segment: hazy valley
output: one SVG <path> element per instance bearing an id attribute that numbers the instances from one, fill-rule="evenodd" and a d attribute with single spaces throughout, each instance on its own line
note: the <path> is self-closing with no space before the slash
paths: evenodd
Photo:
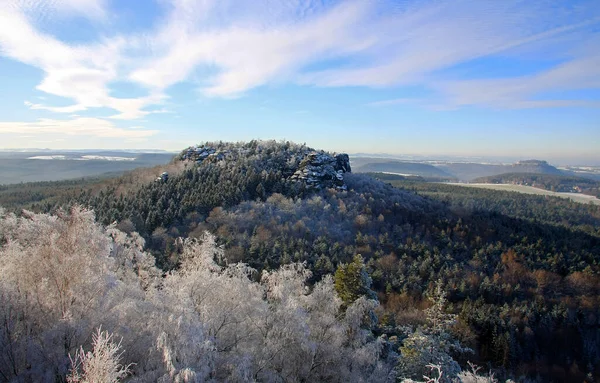
<path id="1" fill-rule="evenodd" d="M 165 152 L 152 153 L 138 152 L 96 150 L 84 151 L 58 151 L 29 149 L 21 151 L 0 151 L 0 185 L 4 185 L 25 182 L 56 181 L 96 176 L 114 175 L 140 167 L 148 167 L 168 163 L 172 158 L 174 154 Z"/>

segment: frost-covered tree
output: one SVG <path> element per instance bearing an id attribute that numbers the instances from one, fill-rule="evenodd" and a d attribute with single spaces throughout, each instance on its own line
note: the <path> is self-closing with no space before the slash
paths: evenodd
<path id="1" fill-rule="evenodd" d="M 343 311 L 331 275 L 311 286 L 306 285 L 311 274 L 304 264 L 294 263 L 259 275 L 254 269 L 239 263 L 224 266 L 223 251 L 216 244 L 215 237 L 207 233 L 196 240 L 183 241 L 179 267 L 164 276 L 157 270 L 150 255 L 143 251 L 143 240 L 134 233 L 126 234 L 113 227 L 105 228 L 97 224 L 91 211 L 76 206 L 69 212 L 61 212 L 54 216 L 26 212 L 20 217 L 0 211 L 0 381 L 67 381 L 76 382 L 117 381 L 126 375 L 127 382 L 284 381 L 320 381 L 343 382 L 394 381 L 395 353 L 384 351 L 385 341 L 374 336 L 367 319 L 378 303 L 363 296 L 358 298 Z"/>
<path id="2" fill-rule="evenodd" d="M 240 263 L 222 267 L 215 262 L 223 252 L 214 246 L 214 237 L 206 233 L 199 241 L 187 241 L 181 268 L 167 276 L 164 283 L 165 293 L 173 300 L 188 303 L 183 306 L 192 308 L 204 326 L 205 335 L 214 347 L 212 377 L 219 380 L 236 381 L 258 380 L 263 381 L 364 381 L 370 376 L 377 376 L 383 381 L 392 379 L 391 360 L 381 360 L 381 341 L 374 338 L 370 332 L 361 327 L 365 314 L 373 309 L 377 302 L 361 299 L 350 306 L 345 316 L 339 317 L 340 300 L 335 292 L 333 280 L 329 275 L 309 290 L 305 282 L 312 275 L 303 264 L 290 264 L 270 272 L 264 272 L 259 283 L 251 281 L 255 271 Z M 195 371 L 196 366 L 189 365 L 187 369 Z"/>
<path id="3" fill-rule="evenodd" d="M 463 371 L 457 374 L 457 377 L 452 380 L 453 383 L 498 383 L 498 380 L 494 378 L 494 374 L 490 373 L 486 375 L 480 375 L 479 372 L 481 368 L 469 362 L 470 371 Z M 423 375 L 422 380 L 418 381 L 410 379 L 403 379 L 401 383 L 439 383 L 444 381 L 444 371 L 440 365 L 431 365 L 424 366 L 431 372 L 429 374 Z M 507 380 L 506 383 L 515 383 L 511 380 Z"/>
<path id="4" fill-rule="evenodd" d="M 82 346 L 71 360 L 71 371 L 67 378 L 67 383 L 117 383 L 128 374 L 130 366 L 124 366 L 119 362 L 122 355 L 120 342 L 116 343 L 113 340 L 113 335 L 98 328 L 97 332 L 93 336 L 93 350 L 86 353 Z"/>
<path id="5" fill-rule="evenodd" d="M 0 288 L 9 305 L 3 307 L 5 339 L 13 346 L 6 348 L 0 347 L 4 352 L 4 357 L 12 363 L 10 375 L 55 376 L 64 376 L 69 363 L 67 356 L 90 336 L 95 326 L 114 306 L 113 294 L 118 294 L 120 289 L 114 285 L 116 278 L 111 269 L 114 263 L 110 256 L 110 241 L 101 227 L 95 224 L 93 212 L 74 207 L 70 214 L 60 213 L 56 216 L 26 213 L 20 219 L 12 215 L 3 217 L 0 232 L 4 244 L 0 250 Z M 24 347 L 26 360 L 20 367 L 11 353 L 18 353 L 17 347 Z M 1 366 L 0 371 L 5 371 L 6 366 Z"/>

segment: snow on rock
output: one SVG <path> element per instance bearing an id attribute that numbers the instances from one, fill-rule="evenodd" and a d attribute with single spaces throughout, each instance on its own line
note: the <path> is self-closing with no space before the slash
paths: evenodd
<path id="1" fill-rule="evenodd" d="M 323 152 L 312 152 L 307 155 L 291 178 L 293 180 L 305 183 L 306 186 L 311 189 L 334 188 L 341 190 L 348 190 L 344 180 L 343 173 L 351 172 L 349 157 L 347 154 L 340 154 L 335 157 Z"/>

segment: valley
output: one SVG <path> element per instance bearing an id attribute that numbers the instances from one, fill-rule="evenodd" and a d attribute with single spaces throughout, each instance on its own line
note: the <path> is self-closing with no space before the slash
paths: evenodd
<path id="1" fill-rule="evenodd" d="M 80 151 L 58 151 L 29 149 L 21 151 L 0 151 L 0 185 L 8 185 L 29 182 L 52 181 L 58 181 L 91 177 L 108 176 L 114 176 L 133 169 L 166 164 L 172 160 L 174 153 L 164 152 L 114 151 L 100 150 Z"/>

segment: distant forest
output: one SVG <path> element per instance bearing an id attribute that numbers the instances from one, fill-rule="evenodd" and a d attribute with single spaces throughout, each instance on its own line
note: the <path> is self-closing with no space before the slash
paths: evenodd
<path id="1" fill-rule="evenodd" d="M 189 246 L 183 238 L 204 242 L 209 231 L 222 254 L 215 262 L 222 268 L 242 262 L 257 273 L 249 278 L 258 283 L 260 273 L 276 273 L 284 266 L 303 264 L 308 272 L 305 279 L 309 289 L 334 283 L 342 312 L 359 299 L 373 299 L 379 303 L 370 309 L 374 322 L 364 328 L 391 350 L 376 357 L 388 364 L 390 355 L 394 357 L 394 379 L 421 379 L 430 372 L 425 366 L 432 363 L 448 371 L 443 382 L 467 370 L 469 361 L 494 372 L 496 379 L 536 382 L 600 382 L 600 206 L 579 204 L 564 199 L 444 185 L 384 174 L 343 174 L 348 191 L 330 189 L 312 190 L 289 178 L 311 148 L 286 142 L 254 141 L 247 143 L 205 143 L 222 152 L 242 154 L 196 162 L 184 159 L 184 153 L 169 164 L 151 169 L 138 169 L 117 178 L 67 182 L 26 184 L 0 188 L 0 206 L 20 216 L 22 208 L 38 213 L 62 214 L 77 205 L 92 209 L 98 222 L 130 236 L 139 234 L 144 241 L 143 251 L 153 258 L 159 274 L 170 275 L 189 266 Z M 166 181 L 155 179 L 165 170 L 170 175 Z M 371 371 L 383 372 L 372 366 L 352 377 Z M 435 327 L 449 318 L 447 327 Z M 440 353 L 424 353 L 429 347 Z"/>

